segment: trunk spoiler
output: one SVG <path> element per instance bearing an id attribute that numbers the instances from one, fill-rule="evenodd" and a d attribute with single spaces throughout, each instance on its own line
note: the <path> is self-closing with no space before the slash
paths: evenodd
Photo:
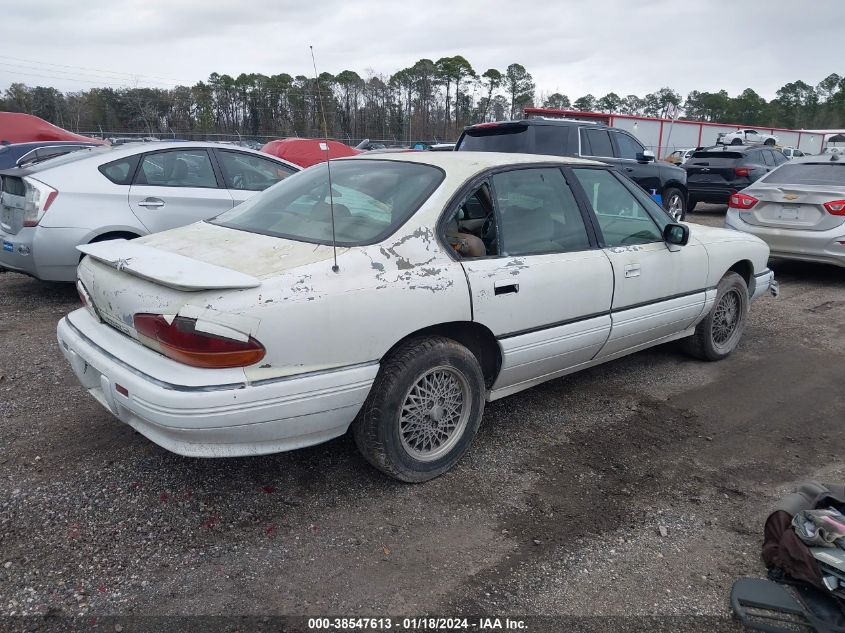
<path id="1" fill-rule="evenodd" d="M 78 250 L 87 255 L 118 270 L 174 289 L 190 291 L 210 289 L 233 289 L 258 287 L 261 283 L 259 279 L 233 270 L 141 244 L 123 239 L 117 239 L 77 246 Z"/>

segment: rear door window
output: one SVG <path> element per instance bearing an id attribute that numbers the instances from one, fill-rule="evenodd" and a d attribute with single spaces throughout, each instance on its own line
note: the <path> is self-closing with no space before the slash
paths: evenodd
<path id="1" fill-rule="evenodd" d="M 771 151 L 766 150 L 761 152 L 763 159 L 765 165 L 770 166 L 775 166 L 775 160 L 773 155 Z"/>
<path id="2" fill-rule="evenodd" d="M 608 157 L 614 157 L 613 149 L 608 131 L 603 129 L 599 129 L 581 128 L 580 132 L 581 136 L 581 155 L 585 156 Z"/>
<path id="3" fill-rule="evenodd" d="M 205 149 L 192 149 L 155 152 L 144 155 L 134 184 L 173 187 L 208 188 L 217 188 L 218 184 L 210 158 Z"/>
<path id="4" fill-rule="evenodd" d="M 597 219 L 607 247 L 629 246 L 663 241 L 662 233 L 647 211 L 627 187 L 610 171 L 602 169 L 573 168 Z"/>
<path id="5" fill-rule="evenodd" d="M 780 165 L 788 161 L 788 159 L 785 155 L 778 151 L 771 151 L 776 165 Z M 794 155 L 795 156 L 799 155 L 796 152 Z"/>
<path id="6" fill-rule="evenodd" d="M 493 186 L 500 219 L 499 236 L 503 243 L 502 251 L 508 255 L 528 255 L 585 250 L 591 248 L 584 221 L 574 196 L 559 169 L 551 168 L 523 169 L 500 173 L 493 176 Z"/>
<path id="7" fill-rule="evenodd" d="M 743 162 L 744 164 L 763 165 L 765 164 L 763 156 L 762 157 L 763 152 L 758 150 L 747 153 L 745 159 Z"/>
<path id="8" fill-rule="evenodd" d="M 641 154 L 644 150 L 643 146 L 630 136 L 623 132 L 612 132 L 616 141 L 619 153 L 619 157 L 625 159 L 636 160 L 638 154 Z M 673 156 L 677 155 L 678 160 L 681 158 L 681 152 L 673 152 Z"/>

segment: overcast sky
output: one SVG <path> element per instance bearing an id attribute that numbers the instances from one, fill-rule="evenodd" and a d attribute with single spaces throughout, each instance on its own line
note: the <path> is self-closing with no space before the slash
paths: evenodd
<path id="1" fill-rule="evenodd" d="M 308 45 L 313 43 L 320 72 L 336 73 L 348 68 L 365 76 L 368 70 L 388 75 L 421 59 L 463 54 L 479 74 L 492 67 L 502 70 L 512 62 L 522 63 L 534 77 L 539 93 L 561 92 L 574 99 L 589 92 L 598 98 L 609 92 L 641 95 L 667 85 L 685 96 L 690 90 L 713 91 L 725 88 L 732 96 L 750 86 L 769 100 L 783 84 L 800 78 L 813 86 L 832 72 L 845 73 L 840 54 L 845 1 L 839 0 L 534 0 L 405 0 L 81 0 L 5 0 L 0 7 L 0 91 L 14 81 L 75 91 L 99 85 L 168 87 L 206 79 L 210 73 L 312 74 Z"/>

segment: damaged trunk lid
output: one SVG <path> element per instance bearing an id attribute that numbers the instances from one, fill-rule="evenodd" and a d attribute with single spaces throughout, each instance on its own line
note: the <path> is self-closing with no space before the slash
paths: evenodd
<path id="1" fill-rule="evenodd" d="M 180 316 L 197 320 L 201 325 L 206 323 L 222 336 L 239 337 L 250 334 L 257 321 L 247 314 L 218 310 L 213 307 L 223 304 L 227 294 L 259 291 L 263 280 L 295 268 L 332 258 L 331 247 L 270 237 L 204 223 L 200 223 L 130 241 L 116 239 L 77 247 L 86 255 L 78 268 L 79 290 L 94 317 L 133 338 L 139 339 L 133 320 L 135 313 L 160 314 L 168 318 Z M 236 302 L 249 310 L 249 300 Z"/>

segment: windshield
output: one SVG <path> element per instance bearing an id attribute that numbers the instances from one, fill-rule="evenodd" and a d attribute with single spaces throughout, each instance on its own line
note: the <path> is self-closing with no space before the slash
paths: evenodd
<path id="1" fill-rule="evenodd" d="M 331 167 L 336 243 L 343 246 L 355 246 L 375 243 L 391 234 L 408 219 L 442 182 L 444 175 L 440 169 L 428 165 L 406 162 L 379 160 L 350 160 L 333 162 Z M 332 225 L 327 166 L 323 163 L 291 176 L 231 210 L 216 217 L 212 222 L 227 227 L 262 234 L 321 244 L 332 244 Z"/>
<path id="2" fill-rule="evenodd" d="M 845 186 L 845 163 L 827 163 L 823 164 L 803 163 L 785 164 L 762 179 L 766 184 L 781 184 L 827 186 L 836 186 L 841 187 Z"/>

